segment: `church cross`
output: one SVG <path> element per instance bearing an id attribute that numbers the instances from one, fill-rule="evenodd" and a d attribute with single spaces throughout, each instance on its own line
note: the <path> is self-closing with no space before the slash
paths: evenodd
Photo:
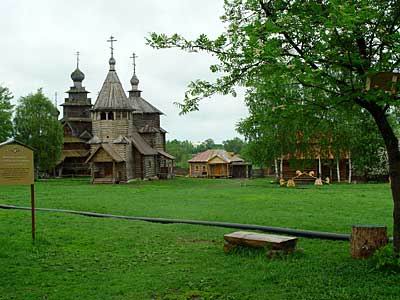
<path id="1" fill-rule="evenodd" d="M 76 52 L 77 62 L 77 68 L 79 68 L 79 60 L 80 52 L 78 51 Z"/>
<path id="2" fill-rule="evenodd" d="M 133 51 L 132 57 L 129 57 L 133 60 L 134 74 L 136 74 L 136 58 L 138 58 L 138 57 Z"/>
<path id="3" fill-rule="evenodd" d="M 106 41 L 109 42 L 110 42 L 111 46 L 110 45 L 111 53 L 111 57 L 113 57 L 113 50 L 114 50 L 113 46 L 113 42 L 118 41 L 114 38 L 116 37 L 111 36 L 109 40 Z"/>

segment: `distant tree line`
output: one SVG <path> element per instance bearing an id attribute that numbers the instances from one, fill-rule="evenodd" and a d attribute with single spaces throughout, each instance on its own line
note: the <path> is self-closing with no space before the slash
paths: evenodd
<path id="1" fill-rule="evenodd" d="M 211 149 L 221 149 L 238 154 L 242 154 L 243 151 L 246 144 L 241 138 L 235 137 L 236 138 L 226 140 L 219 144 L 215 143 L 213 139 L 209 138 L 202 142 L 201 144 L 195 145 L 190 141 L 187 140 L 183 141 L 175 140 L 167 141 L 166 148 L 168 152 L 175 156 L 176 160 L 176 166 L 183 168 L 188 168 L 189 166 L 187 161 L 191 159 L 195 154 Z"/>
<path id="2" fill-rule="evenodd" d="M 17 105 L 14 107 L 11 103 L 13 96 L 7 87 L 0 86 L 0 143 L 1 143 L 12 137 L 34 149 L 34 155 L 36 174 L 39 175 L 39 172 L 48 172 L 52 170 L 60 158 L 63 141 L 63 131 L 60 123 L 58 120 L 58 110 L 49 99 L 44 95 L 42 90 L 40 89 L 35 92 L 22 97 L 18 101 Z"/>

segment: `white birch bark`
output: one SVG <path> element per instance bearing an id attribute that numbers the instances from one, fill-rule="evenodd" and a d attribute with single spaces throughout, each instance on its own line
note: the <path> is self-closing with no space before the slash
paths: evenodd
<path id="1" fill-rule="evenodd" d="M 349 156 L 348 160 L 349 164 L 349 172 L 348 183 L 351 183 L 352 181 L 352 162 L 351 157 L 351 153 L 349 150 Z"/>
<path id="2" fill-rule="evenodd" d="M 318 161 L 318 177 L 321 178 L 322 178 L 322 170 L 321 159 L 319 156 Z"/>

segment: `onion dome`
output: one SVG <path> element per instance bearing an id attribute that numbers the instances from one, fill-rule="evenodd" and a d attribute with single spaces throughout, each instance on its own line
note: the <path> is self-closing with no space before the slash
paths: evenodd
<path id="1" fill-rule="evenodd" d="M 112 55 L 111 58 L 109 60 L 110 69 L 111 71 L 115 71 L 115 67 L 116 61 Z"/>
<path id="2" fill-rule="evenodd" d="M 132 78 L 131 78 L 130 82 L 133 88 L 135 86 L 137 87 L 139 84 L 139 80 L 137 76 L 135 75 L 137 74 L 133 74 Z"/>
<path id="3" fill-rule="evenodd" d="M 77 68 L 72 72 L 71 77 L 71 79 L 75 82 L 82 82 L 84 80 L 85 76 L 83 72 L 78 68 Z"/>

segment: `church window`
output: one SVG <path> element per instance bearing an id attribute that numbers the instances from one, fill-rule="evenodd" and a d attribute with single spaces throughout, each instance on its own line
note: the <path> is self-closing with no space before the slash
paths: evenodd
<path id="1" fill-rule="evenodd" d="M 196 171 L 199 171 L 199 166 L 196 165 L 195 168 Z"/>
<path id="2" fill-rule="evenodd" d="M 100 115 L 100 119 L 102 120 L 106 120 L 106 113 L 104 112 L 103 111 Z"/>
<path id="3" fill-rule="evenodd" d="M 113 120 L 114 119 L 114 115 L 113 112 L 109 112 L 108 115 L 108 120 Z"/>

